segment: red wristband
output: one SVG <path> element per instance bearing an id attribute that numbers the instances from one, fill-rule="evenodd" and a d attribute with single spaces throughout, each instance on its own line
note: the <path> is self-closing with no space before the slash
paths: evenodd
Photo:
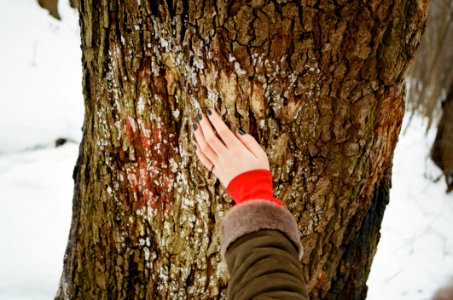
<path id="1" fill-rule="evenodd" d="M 255 170 L 247 171 L 240 174 L 233 178 L 227 186 L 227 190 L 237 205 L 249 200 L 257 199 L 258 200 L 268 200 L 282 207 L 282 202 L 278 199 L 273 197 L 272 174 L 270 170 L 260 169 Z"/>

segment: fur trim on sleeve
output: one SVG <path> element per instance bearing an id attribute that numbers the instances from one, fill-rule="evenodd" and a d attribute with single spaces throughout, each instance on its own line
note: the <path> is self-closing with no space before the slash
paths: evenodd
<path id="1" fill-rule="evenodd" d="M 299 254 L 299 260 L 301 260 L 303 253 L 303 248 L 300 241 L 299 233 L 296 221 L 293 215 L 285 208 L 277 205 L 267 200 L 251 200 L 244 203 L 234 206 L 225 216 L 222 222 L 220 230 L 220 244 L 222 261 L 225 261 L 225 255 L 228 248 L 234 241 L 246 234 L 264 229 L 274 229 L 283 232 L 294 244 Z"/>

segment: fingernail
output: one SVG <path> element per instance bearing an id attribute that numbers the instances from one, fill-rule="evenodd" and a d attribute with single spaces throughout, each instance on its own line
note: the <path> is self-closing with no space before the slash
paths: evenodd
<path id="1" fill-rule="evenodd" d="M 197 120 L 200 121 L 202 119 L 202 115 L 198 112 L 197 116 Z"/>
<path id="2" fill-rule="evenodd" d="M 195 124 L 192 125 L 194 131 L 198 130 L 197 129 L 197 125 Z"/>
<path id="3" fill-rule="evenodd" d="M 245 135 L 245 132 L 240 128 L 239 127 L 238 131 L 241 135 Z"/>
<path id="4" fill-rule="evenodd" d="M 212 114 L 212 110 L 211 109 L 207 109 L 207 114 L 210 116 Z"/>

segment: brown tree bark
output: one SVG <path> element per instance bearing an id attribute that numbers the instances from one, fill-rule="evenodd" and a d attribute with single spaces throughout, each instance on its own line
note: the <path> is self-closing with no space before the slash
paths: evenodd
<path id="1" fill-rule="evenodd" d="M 191 138 L 191 125 L 198 109 L 215 108 L 233 130 L 240 126 L 255 137 L 268 153 L 273 174 L 275 193 L 297 218 L 305 253 L 302 264 L 312 299 L 364 299 L 366 295 L 366 280 L 379 237 L 379 228 L 388 198 L 392 154 L 399 134 L 404 108 L 404 75 L 419 43 L 426 12 L 426 1 L 288 1 L 136 1 L 127 2 L 82 0 L 79 4 L 83 56 L 85 105 L 84 135 L 74 175 L 75 183 L 72 224 L 57 299 L 225 299 L 227 278 L 219 263 L 217 231 L 222 216 L 231 206 L 231 200 L 219 182 L 207 176 L 207 172 L 195 156 Z"/>

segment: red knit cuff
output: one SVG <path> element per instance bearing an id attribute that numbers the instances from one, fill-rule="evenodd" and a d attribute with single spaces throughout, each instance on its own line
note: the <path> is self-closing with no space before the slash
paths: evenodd
<path id="1" fill-rule="evenodd" d="M 233 178 L 227 186 L 227 190 L 237 205 L 246 201 L 255 199 L 268 200 L 282 207 L 282 202 L 278 199 L 273 197 L 272 174 L 270 170 L 260 169 L 255 170 L 247 171 L 240 174 Z"/>

